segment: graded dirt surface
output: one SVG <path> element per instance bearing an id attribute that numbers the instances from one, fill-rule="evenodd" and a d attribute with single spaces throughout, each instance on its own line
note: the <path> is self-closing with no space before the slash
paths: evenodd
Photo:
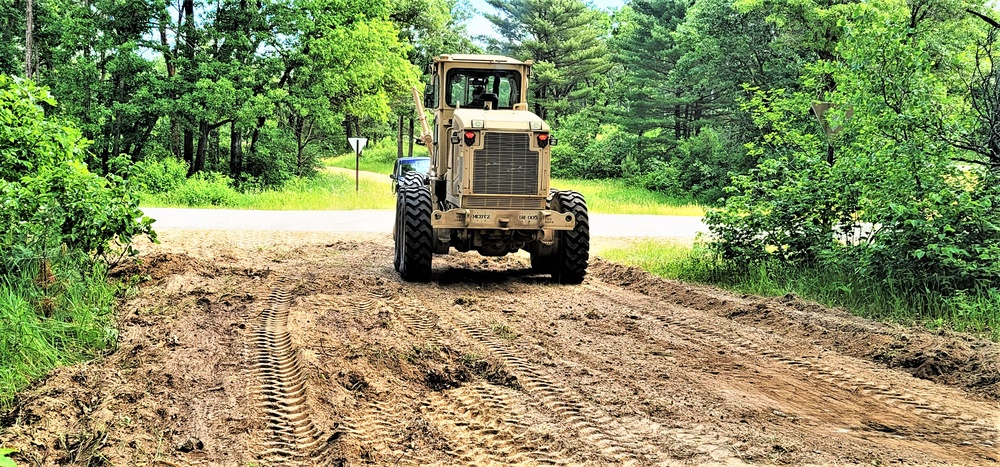
<path id="1" fill-rule="evenodd" d="M 997 345 L 969 337 L 875 323 L 789 297 L 771 300 L 659 279 L 641 271 L 593 258 L 585 283 L 568 287 L 529 273 L 527 257 L 484 258 L 472 253 L 435 257 L 432 283 L 405 284 L 392 269 L 392 240 L 386 235 L 164 230 L 159 245 L 143 245 L 139 263 L 120 266 L 115 274 L 141 280 L 135 293 L 122 304 L 120 349 L 97 361 L 59 369 L 20 395 L 13 410 L 0 416 L 0 445 L 17 448 L 19 465 L 157 466 L 344 465 L 988 465 L 1000 463 L 1000 352 Z"/>

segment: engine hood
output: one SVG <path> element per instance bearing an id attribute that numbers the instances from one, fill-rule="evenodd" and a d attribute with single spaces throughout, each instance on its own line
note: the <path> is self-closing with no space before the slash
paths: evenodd
<path id="1" fill-rule="evenodd" d="M 452 127 L 464 129 L 478 129 L 472 121 L 483 121 L 483 129 L 490 130 L 535 131 L 549 132 L 550 128 L 542 119 L 532 112 L 524 110 L 493 110 L 465 109 L 454 110 Z M 532 130 L 530 126 L 530 122 L 541 122 L 541 128 Z"/>

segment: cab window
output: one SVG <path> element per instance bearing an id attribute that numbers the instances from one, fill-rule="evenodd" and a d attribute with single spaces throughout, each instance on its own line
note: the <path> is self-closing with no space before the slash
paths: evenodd
<path id="1" fill-rule="evenodd" d="M 445 96 L 447 105 L 454 107 L 458 106 L 465 107 L 473 106 L 478 107 L 486 100 L 496 99 L 496 109 L 512 109 L 514 105 L 520 102 L 520 76 L 519 72 L 512 70 L 453 69 L 448 72 Z"/>

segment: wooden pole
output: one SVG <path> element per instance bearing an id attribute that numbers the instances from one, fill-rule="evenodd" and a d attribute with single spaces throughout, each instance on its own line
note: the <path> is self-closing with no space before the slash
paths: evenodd
<path id="1" fill-rule="evenodd" d="M 414 140 L 415 142 L 414 133 L 414 120 L 411 116 L 409 119 L 409 143 L 408 156 L 413 158 L 414 146 Z"/>
<path id="2" fill-rule="evenodd" d="M 403 152 L 403 143 L 402 139 L 403 135 L 403 121 L 404 117 L 401 113 L 398 117 L 397 130 L 397 158 L 402 158 L 404 153 Z"/>

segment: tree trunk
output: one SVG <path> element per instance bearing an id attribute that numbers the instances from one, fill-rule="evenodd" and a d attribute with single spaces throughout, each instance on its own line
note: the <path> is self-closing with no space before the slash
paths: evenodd
<path id="1" fill-rule="evenodd" d="M 186 128 L 183 133 L 183 160 L 189 165 L 189 174 L 193 173 L 194 163 L 194 133 L 192 129 Z"/>
<path id="2" fill-rule="evenodd" d="M 403 115 L 398 115 L 397 132 L 397 158 L 403 158 Z"/>
<path id="3" fill-rule="evenodd" d="M 242 129 L 238 127 L 234 121 L 231 125 L 230 140 L 230 172 L 233 179 L 239 181 L 241 176 L 242 168 L 243 151 L 242 150 Z"/>
<path id="4" fill-rule="evenodd" d="M 203 121 L 199 123 L 199 135 L 197 149 L 194 162 L 192 174 L 205 170 L 206 153 L 210 130 L 209 125 L 207 121 Z"/>
<path id="5" fill-rule="evenodd" d="M 26 11 L 26 26 L 25 49 L 25 79 L 32 79 L 33 75 L 32 57 L 33 51 L 33 31 L 34 27 L 33 14 L 33 0 L 27 0 Z"/>
<path id="6" fill-rule="evenodd" d="M 414 120 L 411 116 L 409 119 L 409 145 L 408 156 L 413 158 L 415 137 L 414 136 Z"/>

